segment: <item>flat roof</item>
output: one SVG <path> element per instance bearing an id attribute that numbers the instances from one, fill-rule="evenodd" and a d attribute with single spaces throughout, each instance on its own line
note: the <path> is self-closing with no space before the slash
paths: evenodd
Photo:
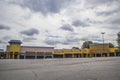
<path id="1" fill-rule="evenodd" d="M 104 46 L 102 45 L 106 46 L 110 46 L 109 45 L 108 43 L 103 43 L 105 44 L 90 44 L 90 46 Z"/>
<path id="2" fill-rule="evenodd" d="M 20 44 L 23 43 L 19 40 L 10 40 L 9 43 L 11 44 L 12 43 L 16 43 Z"/>
<path id="3" fill-rule="evenodd" d="M 20 47 L 27 48 L 50 48 L 54 49 L 54 47 L 48 47 L 36 46 L 22 46 Z"/>

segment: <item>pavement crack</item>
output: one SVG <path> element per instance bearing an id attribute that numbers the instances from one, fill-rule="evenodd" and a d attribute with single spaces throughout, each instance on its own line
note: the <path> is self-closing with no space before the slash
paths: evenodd
<path id="1" fill-rule="evenodd" d="M 36 72 L 34 71 L 32 71 L 32 73 L 34 76 L 34 80 L 39 80 L 39 78 Z"/>

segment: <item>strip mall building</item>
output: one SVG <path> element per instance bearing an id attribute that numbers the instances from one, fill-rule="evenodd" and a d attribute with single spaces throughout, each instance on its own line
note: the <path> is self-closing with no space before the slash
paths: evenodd
<path id="1" fill-rule="evenodd" d="M 21 46 L 22 42 L 19 40 L 11 40 L 10 42 L 9 40 L 9 45 L 7 45 L 6 56 L 7 59 L 35 59 L 50 58 L 76 58 L 91 57 L 105 57 L 120 56 L 119 52 L 118 54 L 117 52 L 116 54 L 117 48 L 109 48 L 109 44 L 92 44 L 91 43 L 90 48 L 83 49 L 79 48 L 66 49 L 62 48 L 64 49 L 54 49 L 54 47 L 46 47 L 30 46 Z"/>
<path id="2" fill-rule="evenodd" d="M 53 58 L 54 48 L 55 47 L 45 47 L 31 46 L 21 46 L 21 44 L 22 42 L 18 40 L 13 40 L 9 41 L 10 46 L 9 44 L 7 47 L 7 52 L 6 50 L 7 54 L 7 58 L 10 59 L 34 59 L 49 58 Z"/>

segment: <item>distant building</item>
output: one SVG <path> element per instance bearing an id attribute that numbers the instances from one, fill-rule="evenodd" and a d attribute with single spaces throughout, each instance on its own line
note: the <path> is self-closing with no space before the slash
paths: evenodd
<path id="1" fill-rule="evenodd" d="M 116 48 L 109 48 L 109 44 L 105 43 L 107 44 L 90 44 L 90 49 L 89 49 L 92 56 L 97 57 L 103 57 L 112 56 L 116 56 L 116 51 L 115 53 Z"/>
<path id="2" fill-rule="evenodd" d="M 78 49 L 73 48 L 71 49 L 66 49 L 62 48 L 64 49 L 55 49 L 54 51 L 54 55 L 53 53 L 55 59 L 56 58 L 78 58 L 82 57 L 82 50 L 78 48 Z"/>
<path id="3" fill-rule="evenodd" d="M 19 40 L 13 40 L 9 41 L 10 46 L 9 44 L 7 47 L 7 52 L 6 50 L 7 54 L 7 58 L 10 59 L 33 59 L 48 58 L 52 58 L 53 56 L 54 51 L 54 47 L 46 47 L 32 46 L 21 46 L 21 43 L 23 43 Z"/>
<path id="4" fill-rule="evenodd" d="M 120 56 L 120 53 L 116 53 L 116 52 L 118 48 L 111 48 L 110 49 L 109 44 L 105 43 L 106 44 L 90 44 L 90 48 L 84 48 L 86 49 L 78 48 L 74 48 L 74 47 L 71 49 L 64 49 L 66 48 L 60 49 L 54 49 L 54 47 L 48 47 L 32 46 L 21 46 L 22 42 L 19 40 L 10 40 L 9 43 L 9 45 L 7 45 L 6 56 L 7 59 L 36 59 L 51 58 L 78 58 L 93 57 L 105 57 L 116 56 Z"/>
<path id="5" fill-rule="evenodd" d="M 54 58 L 75 58 L 90 57 L 105 57 L 116 56 L 120 56 L 120 54 L 116 53 L 116 50 L 119 48 L 111 48 L 110 49 L 109 44 L 105 43 L 106 44 L 90 44 L 90 48 L 80 49 L 82 48 L 78 49 L 73 48 L 71 49 L 63 49 L 65 48 L 61 49 L 55 49 L 53 56 L 54 54 Z"/>
<path id="6" fill-rule="evenodd" d="M 31 46 L 21 46 L 20 54 L 20 58 L 23 59 L 35 59 L 48 58 L 53 58 L 54 48 L 52 47 L 45 47 Z"/>
<path id="7" fill-rule="evenodd" d="M 6 49 L 7 54 L 7 58 L 10 59 L 19 59 L 20 55 L 21 45 L 23 43 L 19 40 L 10 40 L 9 43 L 11 45 L 7 45 L 7 51 Z"/>

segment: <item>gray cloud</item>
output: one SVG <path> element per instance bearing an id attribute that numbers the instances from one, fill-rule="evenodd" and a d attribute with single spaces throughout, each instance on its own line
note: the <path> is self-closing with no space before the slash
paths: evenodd
<path id="1" fill-rule="evenodd" d="M 97 5 L 98 5 L 109 3 L 113 3 L 111 2 L 115 1 L 115 0 L 86 0 L 86 3 L 91 5 L 92 3 L 92 6 Z M 118 1 L 120 0 L 116 0 L 117 1 Z"/>
<path id="2" fill-rule="evenodd" d="M 65 41 L 60 44 L 66 45 L 70 45 L 74 43 L 73 42 L 69 42 Z"/>
<path id="3" fill-rule="evenodd" d="M 72 39 L 66 39 L 65 41 L 61 42 L 62 43 L 60 44 L 67 45 L 78 43 L 78 39 L 74 39 L 70 38 Z"/>
<path id="4" fill-rule="evenodd" d="M 5 36 L 1 39 L 6 40 L 10 40 L 11 38 L 11 36 L 9 35 Z"/>
<path id="5" fill-rule="evenodd" d="M 88 2 L 100 4 L 110 2 L 114 0 L 90 0 L 92 1 L 87 0 Z"/>
<path id="6" fill-rule="evenodd" d="M 76 20 L 72 22 L 72 25 L 76 27 L 83 26 L 83 27 L 88 26 L 90 26 L 88 24 L 83 22 L 79 20 Z M 86 22 L 86 21 L 85 20 L 85 22 Z"/>
<path id="7" fill-rule="evenodd" d="M 70 40 L 67 39 L 62 41 L 57 39 L 45 39 L 45 43 L 49 45 L 56 45 L 61 44 L 66 45 L 73 44 L 75 41 L 76 43 L 76 41 L 72 39 L 73 40 L 68 39 Z"/>
<path id="8" fill-rule="evenodd" d="M 59 28 L 66 31 L 68 31 L 73 32 L 74 30 L 71 25 L 67 24 L 64 25 Z"/>
<path id="9" fill-rule="evenodd" d="M 78 38 L 70 37 L 72 38 L 67 38 L 66 41 L 69 42 L 77 42 L 81 40 Z"/>
<path id="10" fill-rule="evenodd" d="M 114 14 L 118 14 L 119 16 L 120 10 L 120 5 L 118 4 L 114 4 L 112 3 L 106 6 L 112 8 L 109 6 L 114 5 L 118 6 L 114 9 L 109 11 L 96 12 L 96 14 L 99 16 L 112 16 Z"/>
<path id="11" fill-rule="evenodd" d="M 63 8 L 67 6 L 68 6 L 68 4 L 73 0 L 24 0 L 20 1 L 13 1 L 13 3 L 15 3 L 19 4 L 23 7 L 26 7 L 33 11 L 38 12 L 40 12 L 44 14 L 51 13 L 57 13 Z"/>
<path id="12" fill-rule="evenodd" d="M 105 27 L 107 29 L 111 30 L 111 31 L 115 30 L 113 31 L 118 32 L 120 31 L 119 23 L 118 25 L 114 24 L 116 25 L 113 25 L 113 22 L 111 26 L 102 26 Z M 114 35 L 115 35 L 115 34 L 114 33 Z"/>
<path id="13" fill-rule="evenodd" d="M 32 37 L 25 37 L 27 38 L 23 38 L 23 42 L 32 42 L 34 40 L 38 40 L 36 38 Z"/>
<path id="14" fill-rule="evenodd" d="M 79 34 L 75 33 L 70 33 L 70 34 L 66 36 L 65 40 L 60 43 L 64 45 L 79 44 L 80 40 L 80 38 L 76 36 Z"/>
<path id="15" fill-rule="evenodd" d="M 20 32 L 20 33 L 28 36 L 32 36 L 36 34 L 39 34 L 39 31 L 37 29 L 33 28 L 26 30 Z"/>
<path id="16" fill-rule="evenodd" d="M 91 24 L 102 24 L 106 21 L 102 21 L 94 20 L 87 18 L 89 19 L 86 19 L 87 22 Z"/>
<path id="17" fill-rule="evenodd" d="M 44 42 L 49 45 L 56 45 L 62 42 L 58 41 L 60 40 L 54 39 L 47 39 L 49 38 L 45 39 L 45 41 Z"/>
<path id="18" fill-rule="evenodd" d="M 88 39 L 88 37 L 84 37 L 79 40 L 81 41 L 87 41 Z"/>
<path id="19" fill-rule="evenodd" d="M 110 22 L 113 24 L 120 24 L 120 18 L 119 18 L 117 19 L 116 19 Z"/>
<path id="20" fill-rule="evenodd" d="M 10 27 L 0 24 L 0 30 L 10 30 Z"/>
<path id="21" fill-rule="evenodd" d="M 6 42 L 2 40 L 0 40 L 0 44 L 6 44 Z"/>

